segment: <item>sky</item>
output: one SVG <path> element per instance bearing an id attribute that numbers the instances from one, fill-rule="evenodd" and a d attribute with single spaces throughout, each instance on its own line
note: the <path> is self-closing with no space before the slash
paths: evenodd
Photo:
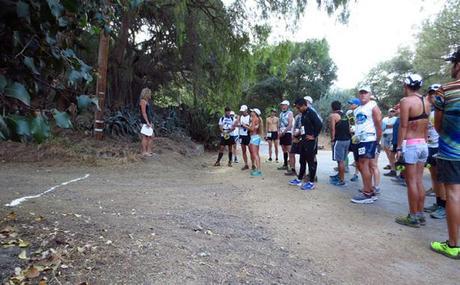
<path id="1" fill-rule="evenodd" d="M 330 54 L 338 69 L 338 78 L 333 85 L 338 88 L 353 88 L 362 80 L 370 69 L 380 62 L 392 58 L 396 53 L 399 47 L 404 46 L 415 47 L 415 36 L 424 20 L 434 16 L 440 12 L 446 1 L 442 0 L 361 0 L 355 1 L 351 0 L 349 6 L 351 14 L 347 25 L 339 23 L 334 16 L 329 17 L 325 12 L 318 11 L 315 5 L 309 6 L 294 32 L 287 30 L 283 20 L 275 21 L 269 41 L 275 43 L 285 40 L 295 41 L 299 42 L 315 38 L 319 39 L 326 38 L 330 46 Z"/>

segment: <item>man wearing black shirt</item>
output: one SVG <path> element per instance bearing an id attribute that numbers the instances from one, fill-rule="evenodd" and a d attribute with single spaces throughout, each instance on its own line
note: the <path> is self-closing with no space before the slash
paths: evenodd
<path id="1" fill-rule="evenodd" d="M 322 123 L 317 114 L 310 108 L 308 108 L 308 103 L 304 98 L 300 98 L 295 101 L 295 105 L 297 109 L 302 115 L 301 119 L 300 136 L 299 148 L 300 150 L 300 170 L 297 179 L 291 180 L 288 184 L 299 186 L 301 190 L 311 190 L 315 188 L 314 182 L 316 175 L 317 164 L 316 160 L 317 146 L 317 138 L 321 131 L 322 127 Z M 302 179 L 306 171 L 306 165 L 308 162 L 309 175 L 309 179 L 306 183 L 302 184 Z"/>

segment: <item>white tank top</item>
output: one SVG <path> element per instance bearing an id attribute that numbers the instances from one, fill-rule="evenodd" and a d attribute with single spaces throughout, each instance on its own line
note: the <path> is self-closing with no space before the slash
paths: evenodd
<path id="1" fill-rule="evenodd" d="M 291 111 L 287 110 L 289 111 L 284 111 L 280 113 L 280 131 L 282 132 L 286 130 L 286 133 L 292 133 L 292 122 L 291 124 L 291 128 L 289 129 L 287 129 L 289 122 L 289 115 L 292 114 L 292 111 Z M 294 120 L 293 118 L 292 120 Z"/>
<path id="2" fill-rule="evenodd" d="M 244 125 L 249 125 L 250 123 L 250 116 L 249 114 L 245 116 L 243 115 L 240 116 L 240 120 L 239 135 L 242 136 L 247 136 L 248 134 L 248 129 L 244 127 L 241 126 Z"/>
<path id="3" fill-rule="evenodd" d="M 377 105 L 375 101 L 370 101 L 366 104 L 360 106 L 354 110 L 355 119 L 356 125 L 355 135 L 358 136 L 360 142 L 367 142 L 376 141 L 376 130 L 373 119 L 372 112 L 373 108 Z"/>

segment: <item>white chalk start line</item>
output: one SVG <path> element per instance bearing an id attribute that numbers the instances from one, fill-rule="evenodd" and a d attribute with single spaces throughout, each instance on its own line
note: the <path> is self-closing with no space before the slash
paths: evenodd
<path id="1" fill-rule="evenodd" d="M 86 176 L 81 177 L 71 180 L 64 182 L 58 185 L 54 186 L 43 192 L 37 195 L 29 196 L 27 196 L 13 200 L 11 203 L 5 205 L 5 206 L 10 207 L 14 207 L 19 205 L 23 202 L 27 200 L 32 199 L 38 198 L 48 193 L 53 191 L 58 188 L 69 184 L 75 182 L 86 179 L 87 178 L 91 175 L 89 174 L 84 175 Z"/>

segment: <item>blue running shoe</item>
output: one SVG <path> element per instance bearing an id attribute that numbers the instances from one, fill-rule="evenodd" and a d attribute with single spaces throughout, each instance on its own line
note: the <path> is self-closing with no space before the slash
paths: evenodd
<path id="1" fill-rule="evenodd" d="M 258 177 L 262 176 L 262 172 L 260 171 L 255 170 L 255 171 L 251 173 L 251 176 Z"/>
<path id="2" fill-rule="evenodd" d="M 299 188 L 302 190 L 311 190 L 315 189 L 315 184 L 311 182 L 307 182 Z"/>
<path id="3" fill-rule="evenodd" d="M 294 179 L 288 182 L 289 185 L 296 186 L 300 186 L 302 185 L 302 181 L 296 178 L 297 179 Z"/>
<path id="4" fill-rule="evenodd" d="M 359 176 L 355 174 L 356 175 L 352 175 L 354 176 L 350 179 L 350 181 L 355 182 L 359 180 Z"/>
<path id="5" fill-rule="evenodd" d="M 332 184 L 336 186 L 346 186 L 346 183 L 345 182 L 340 180 L 335 180 L 337 181 L 331 181 L 331 185 Z"/>

